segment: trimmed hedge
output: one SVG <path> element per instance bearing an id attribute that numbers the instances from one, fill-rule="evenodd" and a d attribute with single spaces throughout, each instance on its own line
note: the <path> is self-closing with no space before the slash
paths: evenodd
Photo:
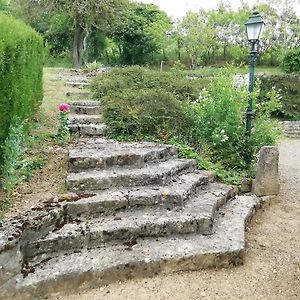
<path id="1" fill-rule="evenodd" d="M 280 118 L 300 120 L 300 76 L 294 75 L 275 75 L 273 76 L 265 76 L 261 78 L 261 91 L 260 98 L 262 101 L 267 100 L 266 97 L 267 92 L 271 90 L 274 87 L 279 90 L 282 97 L 281 101 L 283 106 L 277 114 Z"/>
<path id="2" fill-rule="evenodd" d="M 0 106 L 0 144 L 2 146 L 8 134 L 11 122 L 14 116 L 18 116 L 21 120 L 30 119 L 33 115 L 42 100 L 43 95 L 42 82 L 43 52 L 43 41 L 41 36 L 25 24 L 10 17 L 0 14 Z M 0 147 L 0 165 L 2 161 L 2 150 Z"/>

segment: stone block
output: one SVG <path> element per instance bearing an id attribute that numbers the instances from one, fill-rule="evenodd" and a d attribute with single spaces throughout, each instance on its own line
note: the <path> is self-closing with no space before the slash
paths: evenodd
<path id="1" fill-rule="evenodd" d="M 257 168 L 256 177 L 252 189 L 252 191 L 255 195 L 260 196 L 278 195 L 280 187 L 279 182 L 279 171 L 278 173 L 279 154 L 278 147 L 270 146 L 264 146 L 260 151 L 258 164 Z"/>

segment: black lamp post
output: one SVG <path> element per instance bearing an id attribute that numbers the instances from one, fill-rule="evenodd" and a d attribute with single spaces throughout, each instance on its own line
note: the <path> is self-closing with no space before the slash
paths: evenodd
<path id="1" fill-rule="evenodd" d="M 252 122 L 253 114 L 253 94 L 255 78 L 254 71 L 255 73 L 255 65 L 257 56 L 258 48 L 258 44 L 264 28 L 265 23 L 258 12 L 254 11 L 252 15 L 246 23 L 245 22 L 248 40 L 250 44 L 249 68 L 249 83 L 248 92 L 249 90 L 248 99 L 248 105 L 246 115 L 246 136 L 249 138 L 251 135 Z"/>

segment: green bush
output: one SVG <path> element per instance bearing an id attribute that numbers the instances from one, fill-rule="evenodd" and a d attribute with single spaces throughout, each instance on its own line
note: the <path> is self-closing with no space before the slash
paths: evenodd
<path id="1" fill-rule="evenodd" d="M 7 16 L 0 14 L 0 105 L 0 145 L 3 145 L 8 135 L 11 123 L 14 116 L 18 116 L 22 120 L 31 118 L 42 99 L 43 94 L 42 89 L 42 74 L 43 52 L 43 40 L 37 33 L 25 24 Z M 2 148 L 0 151 L 0 165 L 3 161 Z"/>
<path id="2" fill-rule="evenodd" d="M 292 49 L 286 52 L 286 53 L 284 56 L 282 64 L 283 70 L 288 73 L 296 73 L 300 74 L 300 47 L 297 48 L 293 49 Z"/>
<path id="3" fill-rule="evenodd" d="M 300 76 L 296 75 L 277 75 L 275 76 L 265 76 L 261 78 L 261 89 L 259 99 L 260 102 L 267 102 L 269 98 L 268 93 L 273 89 L 279 90 L 281 95 L 281 107 L 275 112 L 275 116 L 286 119 L 300 119 Z"/>
<path id="4" fill-rule="evenodd" d="M 197 158 L 199 167 L 213 169 L 217 172 L 219 178 L 226 181 L 237 182 L 238 175 L 245 176 L 245 172 L 250 170 L 246 158 L 254 159 L 259 149 L 264 145 L 274 145 L 279 134 L 276 127 L 269 119 L 270 112 L 279 108 L 278 96 L 274 91 L 270 94 L 268 102 L 257 107 L 257 113 L 252 134 L 250 141 L 245 138 L 245 114 L 247 106 L 247 89 L 233 87 L 232 70 L 226 70 L 213 79 L 211 86 L 204 88 L 201 80 L 195 79 L 189 79 L 179 71 L 174 71 L 161 73 L 138 67 L 131 67 L 115 70 L 109 74 L 102 75 L 96 79 L 93 85 L 94 94 L 100 98 L 104 117 L 109 128 L 111 137 L 123 140 L 138 140 L 145 139 L 175 144 L 179 148 L 181 157 Z M 254 99 L 258 94 L 256 90 Z"/>
<path id="5" fill-rule="evenodd" d="M 207 87 L 209 83 L 209 79 L 205 78 L 202 78 L 190 80 L 184 72 L 177 71 L 171 72 L 163 72 L 161 73 L 157 71 L 137 66 L 131 66 L 133 67 L 121 68 L 115 68 L 110 72 L 96 79 L 93 84 L 92 89 L 96 98 L 101 98 L 104 96 L 116 96 L 128 91 L 139 91 L 142 89 L 161 89 L 172 94 L 177 100 L 189 100 L 194 101 L 198 98 L 201 88 Z"/>
<path id="6" fill-rule="evenodd" d="M 184 112 L 181 102 L 176 99 L 171 93 L 159 88 L 147 89 L 145 88 L 138 91 L 125 90 L 117 96 L 105 96 L 102 100 L 102 105 L 104 109 L 103 114 L 110 131 L 113 136 L 133 136 L 139 139 L 148 136 L 154 136 L 166 141 L 171 135 L 182 135 L 186 133 L 186 129 L 190 127 L 190 122 Z"/>

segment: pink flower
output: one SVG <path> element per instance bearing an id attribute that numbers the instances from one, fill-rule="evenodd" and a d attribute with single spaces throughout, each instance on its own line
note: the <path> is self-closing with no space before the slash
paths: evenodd
<path id="1" fill-rule="evenodd" d="M 70 105 L 66 104 L 67 103 L 63 103 L 59 105 L 58 108 L 60 111 L 69 111 L 70 109 Z"/>

